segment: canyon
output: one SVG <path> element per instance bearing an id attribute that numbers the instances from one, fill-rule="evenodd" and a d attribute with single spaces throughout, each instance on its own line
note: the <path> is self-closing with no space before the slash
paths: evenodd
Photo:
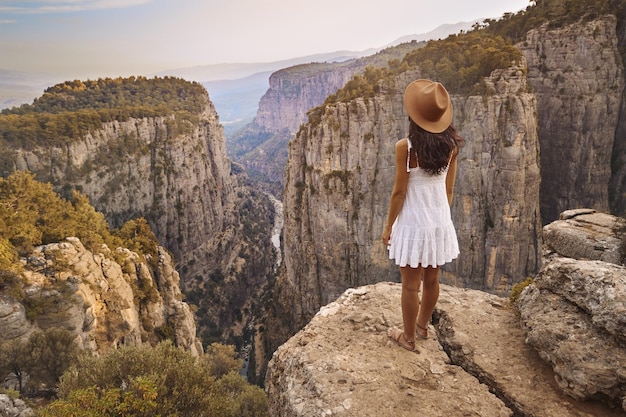
<path id="1" fill-rule="evenodd" d="M 261 384 L 271 354 L 307 325 L 326 306 L 343 297 L 355 300 L 383 289 L 385 294 L 394 297 L 399 276 L 380 240 L 393 180 L 393 145 L 406 134 L 408 122 L 402 106 L 403 87 L 423 74 L 418 65 L 379 82 L 376 94 L 324 106 L 319 120 L 307 119 L 307 113 L 358 72 L 354 69 L 336 71 L 317 64 L 278 71 L 270 77 L 270 89 L 261 101 L 255 123 L 276 139 L 258 147 L 245 163 L 232 162 L 226 155 L 226 142 L 216 109 L 206 93 L 202 110 L 184 133 L 170 130 L 176 114 L 106 122 L 76 142 L 62 146 L 13 147 L 12 169 L 33 171 L 40 181 L 50 182 L 62 194 L 74 189 L 82 191 L 115 228 L 134 217 L 145 217 L 164 248 L 171 254 L 185 302 L 194 306 L 200 345 L 219 340 L 252 347 L 249 379 Z M 556 28 L 545 25 L 531 30 L 517 47 L 522 53 L 522 61 L 494 71 L 485 79 L 486 94 L 453 94 L 454 124 L 467 142 L 461 151 L 452 212 L 462 250 L 460 258 L 443 268 L 441 278 L 452 301 L 459 292 L 478 291 L 484 299 L 500 305 L 516 284 L 539 274 L 544 262 L 544 227 L 567 209 L 583 207 L 620 216 L 624 215 L 626 133 L 623 114 L 624 108 L 623 23 L 613 14 Z M 280 240 L 273 231 L 276 206 L 265 190 L 282 200 L 284 221 Z M 247 172 L 251 166 L 272 174 L 270 187 L 252 181 Z M 473 381 L 473 389 L 497 405 L 501 403 Z M 380 327 L 376 319 L 361 316 L 353 322 Z M 432 340 L 428 343 L 441 366 L 446 362 Z M 299 338 L 280 351 L 293 353 L 302 342 Z M 190 330 L 184 346 L 198 348 Z M 364 295 L 349 289 L 369 288 Z M 141 332 L 125 337 L 141 339 Z"/>

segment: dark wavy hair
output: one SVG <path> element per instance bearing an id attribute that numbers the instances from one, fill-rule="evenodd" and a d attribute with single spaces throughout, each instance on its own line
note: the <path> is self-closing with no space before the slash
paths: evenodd
<path id="1" fill-rule="evenodd" d="M 464 144 L 464 139 L 458 135 L 455 128 L 451 125 L 444 131 L 440 133 L 432 133 L 427 131 L 420 127 L 409 118 L 410 122 L 409 129 L 409 139 L 411 142 L 411 148 L 415 151 L 419 167 L 431 175 L 438 175 L 445 171 L 450 160 L 451 154 Z"/>

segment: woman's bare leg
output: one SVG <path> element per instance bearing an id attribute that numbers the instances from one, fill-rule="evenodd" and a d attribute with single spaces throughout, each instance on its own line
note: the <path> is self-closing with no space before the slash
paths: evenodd
<path id="1" fill-rule="evenodd" d="M 438 279 L 439 267 L 430 267 L 423 268 L 423 274 L 422 293 L 421 306 L 417 320 L 417 332 L 423 337 L 427 336 L 425 330 L 429 323 L 439 297 L 439 283 Z"/>
<path id="2" fill-rule="evenodd" d="M 401 305 L 403 321 L 403 327 L 404 335 L 407 341 L 415 341 L 416 323 L 420 307 L 419 294 L 420 284 L 423 271 L 421 267 L 416 268 L 404 267 L 400 267 L 400 271 L 402 280 Z"/>

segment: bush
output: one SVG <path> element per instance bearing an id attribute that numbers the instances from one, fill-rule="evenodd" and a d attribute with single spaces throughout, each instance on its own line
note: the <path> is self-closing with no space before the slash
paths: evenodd
<path id="1" fill-rule="evenodd" d="M 206 354 L 196 357 L 176 347 L 168 340 L 154 347 L 145 346 L 123 347 L 99 357 L 83 357 L 78 364 L 63 375 L 59 389 L 59 399 L 42 410 L 40 415 L 48 417 L 83 416 L 157 415 L 166 416 L 247 416 L 268 416 L 267 400 L 261 388 L 248 384 L 238 373 L 242 362 L 234 359 L 234 349 L 219 345 L 210 346 Z"/>
<path id="2" fill-rule="evenodd" d="M 518 299 L 522 292 L 525 288 L 533 283 L 533 279 L 529 277 L 523 281 L 518 283 L 513 286 L 511 293 L 509 297 L 509 301 L 511 305 L 515 305 Z"/>

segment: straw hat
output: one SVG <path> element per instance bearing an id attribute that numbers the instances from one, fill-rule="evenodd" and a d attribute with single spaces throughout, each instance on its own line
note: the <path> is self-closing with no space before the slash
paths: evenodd
<path id="1" fill-rule="evenodd" d="M 445 88 L 441 83 L 423 79 L 419 79 L 410 83 L 407 87 L 404 94 L 404 106 L 410 118 L 419 126 L 425 130 L 434 133 L 440 133 L 447 129 L 451 123 L 453 114 L 452 104 L 448 93 Z"/>

